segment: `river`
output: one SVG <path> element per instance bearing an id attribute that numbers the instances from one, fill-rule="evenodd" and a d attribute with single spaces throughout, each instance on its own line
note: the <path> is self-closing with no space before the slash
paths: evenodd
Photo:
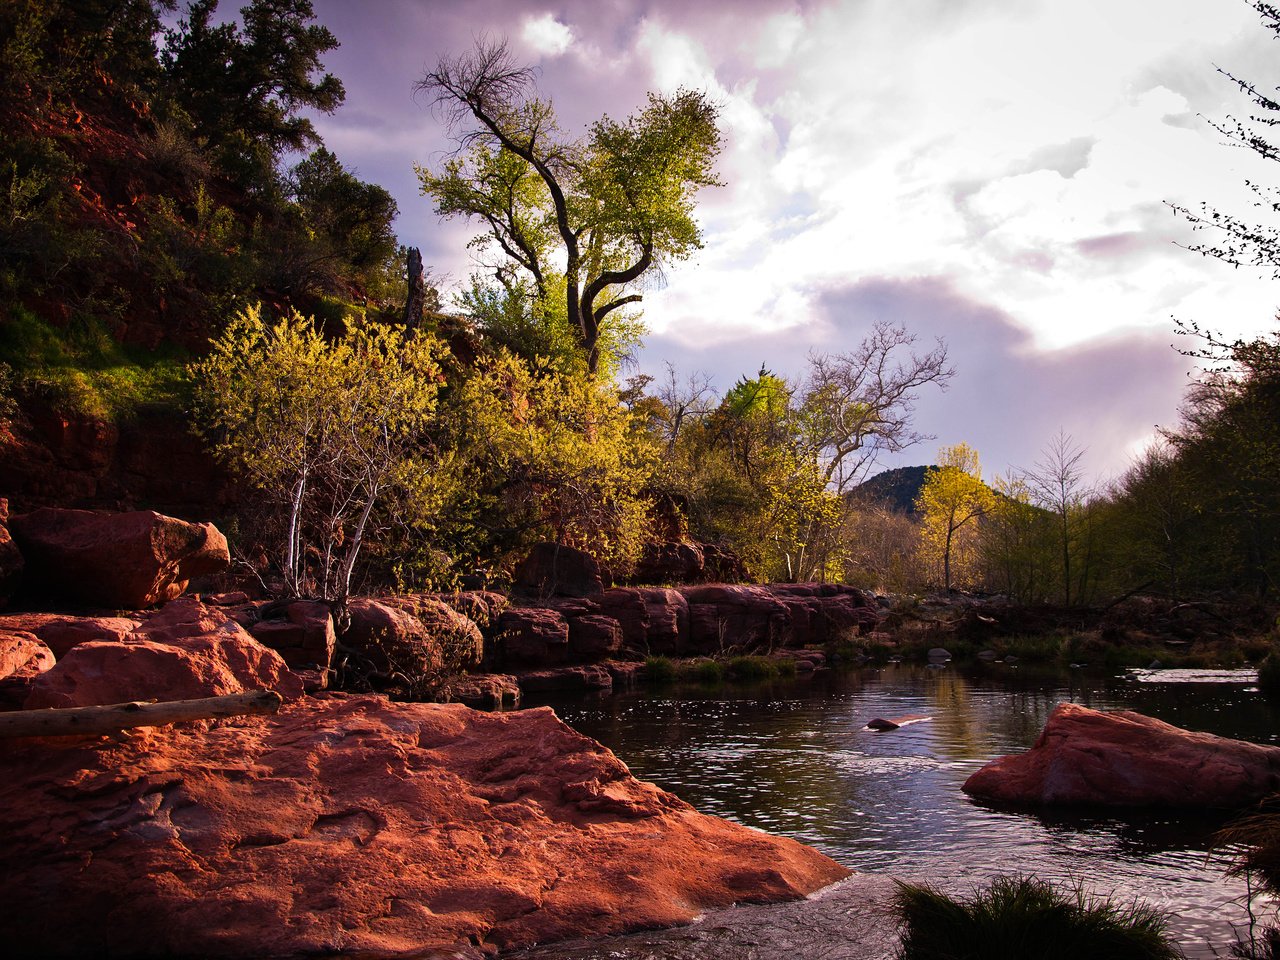
<path id="1" fill-rule="evenodd" d="M 1192 958 L 1226 954 L 1234 924 L 1244 924 L 1244 883 L 1224 877 L 1222 859 L 1211 853 L 1212 837 L 1222 818 L 1147 811 L 1132 815 L 1010 812 L 969 801 L 960 788 L 967 776 L 994 757 L 1030 747 L 1056 703 L 1071 701 L 1099 709 L 1130 709 L 1191 729 L 1262 743 L 1280 742 L 1276 715 L 1257 692 L 1250 672 L 1148 671 L 1123 673 L 982 663 L 938 668 L 900 664 L 755 684 L 644 686 L 590 700 L 544 699 L 573 727 L 610 747 L 639 777 L 671 790 L 700 810 L 807 843 L 855 870 L 932 882 L 960 893 L 998 874 L 1021 873 L 1074 883 L 1123 899 L 1141 898 L 1173 915 L 1172 930 Z M 868 719 L 921 713 L 933 719 L 881 734 L 863 729 Z"/>

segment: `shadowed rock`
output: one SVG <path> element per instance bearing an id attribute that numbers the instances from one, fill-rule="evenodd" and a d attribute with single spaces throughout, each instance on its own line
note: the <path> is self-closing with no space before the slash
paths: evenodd
<path id="1" fill-rule="evenodd" d="M 134 610 L 154 606 L 181 595 L 191 578 L 221 572 L 230 566 L 226 538 L 211 524 L 194 524 L 149 511 L 111 513 L 53 508 L 45 508 L 11 518 L 10 529 L 25 561 L 23 593 L 40 599 Z"/>

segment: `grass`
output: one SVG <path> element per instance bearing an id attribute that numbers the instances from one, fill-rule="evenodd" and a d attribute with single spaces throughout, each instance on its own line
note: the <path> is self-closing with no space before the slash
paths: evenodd
<path id="1" fill-rule="evenodd" d="M 20 307 L 11 308 L 0 323 L 0 363 L 10 369 L 14 387 L 27 396 L 36 397 L 60 414 L 112 421 L 127 418 L 143 404 L 181 405 L 186 394 L 185 356 L 175 348 L 153 351 L 121 345 L 95 320 L 74 319 L 64 328 L 55 327 Z"/>
<path id="2" fill-rule="evenodd" d="M 1184 956 L 1166 935 L 1166 919 L 1159 911 L 1139 902 L 1126 905 L 1087 894 L 1079 886 L 1061 893 L 1042 880 L 1025 877 L 1000 877 L 965 901 L 956 900 L 931 887 L 899 883 L 893 906 L 903 928 L 899 960 L 1111 960 L 1175 960 Z"/>
<path id="3" fill-rule="evenodd" d="M 675 678 L 677 674 L 676 664 L 670 658 L 663 656 L 648 656 L 645 661 L 645 678 L 656 682 L 669 681 Z"/>

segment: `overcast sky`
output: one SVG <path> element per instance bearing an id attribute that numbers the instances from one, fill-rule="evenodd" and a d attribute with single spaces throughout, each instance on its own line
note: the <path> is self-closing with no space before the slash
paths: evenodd
<path id="1" fill-rule="evenodd" d="M 645 293 L 646 344 L 639 367 L 657 373 L 665 361 L 712 374 L 721 390 L 765 363 L 777 374 L 799 376 L 809 350 L 851 350 L 877 318 L 902 323 L 922 339 L 944 338 L 957 371 L 948 392 L 927 391 L 918 399 L 917 424 L 935 437 L 886 465 L 931 462 L 939 446 L 965 441 L 979 449 L 987 475 L 1032 463 L 1059 428 L 1087 447 L 1087 465 L 1100 480 L 1118 474 L 1159 425 L 1174 425 L 1190 362 L 1171 349 L 1174 316 L 1235 335 L 1254 335 L 1272 327 L 1280 284 L 1186 251 L 1195 237 L 1166 202 L 1250 212 L 1245 179 L 1280 180 L 1250 152 L 1229 147 L 1206 120 L 1248 114 L 1248 103 L 1215 68 L 1221 66 L 1270 90 L 1280 83 L 1280 47 L 1243 0 L 851 0 L 844 2 L 573 0 L 552 4 L 490 0 L 314 0 L 318 16 L 343 44 L 325 60 L 347 87 L 346 105 L 317 123 L 327 145 L 362 177 L 391 189 L 401 207 L 397 231 L 440 275 L 461 282 L 471 271 L 465 244 L 476 229 L 462 221 L 440 223 L 419 190 L 412 164 L 437 164 L 448 145 L 441 123 L 411 87 L 442 55 L 464 51 L 479 35 L 506 36 L 517 55 L 541 68 L 540 88 L 553 100 L 564 128 L 576 133 L 604 112 L 621 118 L 641 107 L 646 90 L 704 89 L 721 104 L 726 147 L 719 168 L 726 186 L 703 192 L 698 209 L 706 247 Z"/>

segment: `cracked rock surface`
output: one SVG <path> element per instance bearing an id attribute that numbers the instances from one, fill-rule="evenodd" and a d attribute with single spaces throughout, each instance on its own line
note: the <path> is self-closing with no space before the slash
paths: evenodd
<path id="1" fill-rule="evenodd" d="M 287 703 L 278 716 L 140 729 L 122 740 L 95 738 L 0 741 L 0 897 L 6 905 L 5 943 L 15 956 L 295 957 L 340 952 L 366 957 L 482 956 L 500 949 L 684 923 L 716 907 L 796 899 L 848 875 L 848 870 L 806 846 L 701 814 L 673 795 L 635 779 L 610 751 L 566 726 L 548 708 L 504 714 L 484 714 L 459 705 L 391 703 L 379 697 L 333 695 Z"/>

